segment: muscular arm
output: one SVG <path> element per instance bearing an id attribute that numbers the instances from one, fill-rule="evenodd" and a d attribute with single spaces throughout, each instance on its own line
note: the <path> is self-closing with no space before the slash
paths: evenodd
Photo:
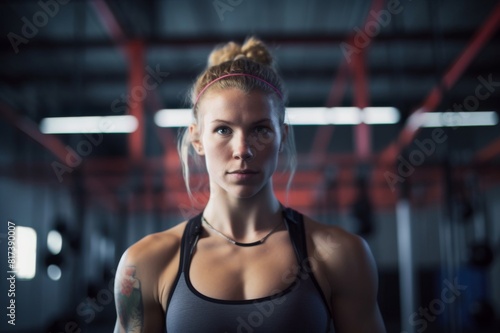
<path id="1" fill-rule="evenodd" d="M 121 332 L 121 331 L 133 333 L 141 333 L 144 327 L 144 310 L 142 297 L 141 284 L 140 280 L 136 276 L 136 266 L 125 266 L 116 281 L 115 293 L 116 305 L 118 317 L 115 333 Z"/>
<path id="2" fill-rule="evenodd" d="M 332 287 L 331 303 L 332 315 L 338 333 L 384 333 L 386 332 L 377 302 L 378 277 L 375 263 L 368 246 L 364 240 L 359 237 L 347 233 L 339 246 L 339 255 L 335 260 L 334 271 L 330 270 L 330 279 Z"/>
<path id="3" fill-rule="evenodd" d="M 164 243 L 157 236 L 153 237 L 149 236 L 130 247 L 123 255 L 118 266 L 117 274 L 115 280 L 115 301 L 117 314 L 117 318 L 114 333 L 142 333 L 146 332 L 157 333 L 164 331 L 164 316 L 158 293 L 158 285 L 161 272 L 165 266 L 165 262 L 161 261 L 166 256 L 160 256 L 156 253 L 162 249 L 156 245 Z"/>

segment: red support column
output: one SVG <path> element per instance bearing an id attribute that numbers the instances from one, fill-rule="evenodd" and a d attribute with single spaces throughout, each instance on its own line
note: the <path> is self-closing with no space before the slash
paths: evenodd
<path id="1" fill-rule="evenodd" d="M 364 53 L 356 55 L 352 64 L 352 69 L 354 85 L 354 97 L 355 105 L 361 110 L 369 106 L 369 95 Z M 366 161 L 369 159 L 371 152 L 371 130 L 370 126 L 364 123 L 361 123 L 354 128 L 354 139 L 357 156 L 362 161 Z"/>
<path id="2" fill-rule="evenodd" d="M 144 46 L 141 40 L 137 40 L 130 42 L 129 47 L 130 66 L 128 87 L 129 91 L 129 114 L 137 118 L 138 123 L 138 127 L 136 131 L 130 134 L 128 138 L 129 142 L 129 152 L 133 163 L 137 163 L 141 162 L 144 156 L 144 131 L 145 127 L 144 116 L 144 101 L 146 98 L 148 93 L 143 85 L 144 71 Z"/>

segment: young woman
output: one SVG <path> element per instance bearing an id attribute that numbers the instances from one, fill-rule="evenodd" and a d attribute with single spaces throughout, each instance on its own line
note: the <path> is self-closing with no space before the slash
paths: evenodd
<path id="1" fill-rule="evenodd" d="M 201 213 L 168 230 L 148 236 L 134 244 L 122 255 L 115 283 L 115 295 L 118 318 L 114 332 L 301 332 L 376 333 L 385 331 L 377 303 L 377 277 L 375 264 L 368 247 L 362 239 L 337 227 L 320 224 L 279 202 L 273 191 L 272 177 L 277 167 L 279 154 L 293 154 L 293 142 L 289 127 L 285 122 L 285 92 L 281 80 L 273 68 L 272 58 L 266 46 L 258 39 L 250 38 L 242 46 L 232 43 L 216 49 L 210 55 L 207 69 L 199 76 L 192 91 L 193 122 L 180 142 L 180 152 L 189 193 L 189 156 L 202 159 L 208 172 L 210 191 L 208 202 Z"/>

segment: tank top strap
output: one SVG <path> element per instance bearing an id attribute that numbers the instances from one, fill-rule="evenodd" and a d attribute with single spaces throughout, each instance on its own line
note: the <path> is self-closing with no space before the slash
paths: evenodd
<path id="1" fill-rule="evenodd" d="M 180 264 L 181 272 L 186 272 L 189 268 L 191 258 L 197 242 L 202 232 L 201 222 L 201 218 L 203 211 L 188 221 L 183 234 L 181 245 L 181 249 Z"/>
<path id="2" fill-rule="evenodd" d="M 310 271 L 309 262 L 307 259 L 307 249 L 303 219 L 303 215 L 294 209 L 284 206 L 283 213 L 288 231 L 289 231 L 295 253 L 300 264 L 306 271 Z M 182 237 L 181 250 L 180 267 L 182 272 L 186 272 L 189 268 L 191 258 L 197 242 L 202 232 L 201 219 L 203 211 L 188 221 Z"/>
<path id="3" fill-rule="evenodd" d="M 292 245 L 296 254 L 299 263 L 302 269 L 303 269 L 307 272 L 310 272 L 309 261 L 307 258 L 307 247 L 305 234 L 305 230 L 303 220 L 303 215 L 297 211 L 286 206 L 283 210 L 283 214 L 285 218 L 287 228 L 290 234 L 290 237 L 292 241 Z"/>

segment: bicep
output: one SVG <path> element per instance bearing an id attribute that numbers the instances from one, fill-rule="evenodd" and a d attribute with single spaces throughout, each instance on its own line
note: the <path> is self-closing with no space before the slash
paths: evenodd
<path id="1" fill-rule="evenodd" d="M 144 303 L 141 282 L 137 275 L 137 266 L 125 265 L 121 270 L 115 281 L 115 300 L 119 323 L 120 327 L 127 333 L 141 333 L 144 327 Z"/>
<path id="2" fill-rule="evenodd" d="M 332 313 L 338 333 L 365 332 L 372 332 L 381 333 L 386 331 L 382 319 L 377 302 L 378 277 L 375 262 L 371 253 L 366 243 L 362 240 L 358 238 L 348 249 L 349 253 L 347 262 L 332 282 L 335 290 L 332 294 L 331 305 Z"/>
<path id="3" fill-rule="evenodd" d="M 118 268 L 117 275 L 115 279 L 115 300 L 117 315 L 117 320 L 114 332 L 136 333 L 149 332 L 161 332 L 163 329 L 163 312 L 159 303 L 154 300 L 150 282 L 152 277 L 148 276 L 148 272 L 142 267 L 135 265 L 134 260 L 126 259 L 125 254 Z"/>

